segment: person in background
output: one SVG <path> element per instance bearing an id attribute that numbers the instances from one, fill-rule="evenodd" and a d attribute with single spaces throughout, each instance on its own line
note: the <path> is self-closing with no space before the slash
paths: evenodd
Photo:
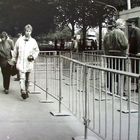
<path id="1" fill-rule="evenodd" d="M 74 38 L 73 36 L 72 41 L 72 49 L 74 52 L 78 52 L 78 42 L 75 36 Z"/>
<path id="2" fill-rule="evenodd" d="M 105 55 L 116 56 L 125 56 L 123 57 L 127 56 L 128 50 L 128 40 L 124 32 L 125 28 L 126 28 L 126 24 L 124 20 L 122 19 L 117 19 L 114 25 L 114 27 L 111 27 L 111 31 L 109 28 L 109 30 L 104 37 L 104 39 L 103 43 Z M 118 70 L 124 70 L 125 68 L 125 63 L 123 66 L 123 61 L 120 60 L 122 59 L 116 59 L 114 56 L 110 62 L 107 58 L 108 63 L 107 61 L 107 67 L 110 68 Z M 113 88 L 112 83 L 113 76 L 110 72 L 110 76 L 109 73 L 107 79 L 108 79 L 107 84 L 108 89 L 109 87 L 110 92 L 112 92 L 112 86 Z M 113 81 L 115 82 L 113 83 L 118 82 L 118 77 L 117 76 L 116 81 Z M 119 94 L 118 92 L 117 90 L 117 94 Z M 117 89 L 119 89 L 118 87 Z"/>
<path id="3" fill-rule="evenodd" d="M 97 50 L 97 44 L 96 40 L 92 40 L 91 43 L 91 48 L 89 49 L 93 50 Z"/>
<path id="4" fill-rule="evenodd" d="M 64 50 L 65 45 L 65 41 L 66 40 L 62 39 L 60 41 L 60 50 Z"/>
<path id="5" fill-rule="evenodd" d="M 16 62 L 16 66 L 19 71 L 20 77 L 20 88 L 21 96 L 24 100 L 25 99 L 29 97 L 29 87 L 30 75 L 33 68 L 33 65 L 34 61 L 37 57 L 39 53 L 39 48 L 37 43 L 35 39 L 31 36 L 33 29 L 31 25 L 29 24 L 27 24 L 24 28 L 24 30 L 25 34 L 20 38 L 17 41 L 14 48 L 13 55 L 13 59 L 12 57 L 13 62 Z"/>
<path id="6" fill-rule="evenodd" d="M 55 40 L 54 45 L 56 51 L 58 48 L 57 44 L 58 42 L 57 38 L 55 38 Z"/>
<path id="7" fill-rule="evenodd" d="M 129 28 L 129 56 L 132 57 L 140 57 L 140 28 L 137 27 L 135 23 L 136 22 L 131 22 L 133 23 L 130 23 L 128 30 Z M 134 60 L 132 58 L 131 63 L 131 69 L 133 70 L 130 70 L 134 73 L 140 74 L 139 73 L 139 61 L 138 59 Z M 136 92 L 138 92 L 138 82 L 137 80 L 136 88 Z"/>
<path id="8" fill-rule="evenodd" d="M 3 85 L 5 94 L 8 94 L 9 93 L 10 79 L 10 74 L 11 76 L 10 71 L 10 66 L 11 68 L 10 62 L 12 57 L 11 50 L 13 50 L 14 46 L 14 42 L 9 38 L 8 39 L 8 35 L 5 31 L 3 32 L 2 33 L 0 37 L 1 38 L 0 47 L 0 64 L 3 80 Z"/>
<path id="9" fill-rule="evenodd" d="M 17 36 L 16 41 L 15 39 L 15 44 L 17 40 L 22 37 L 22 33 L 18 33 Z M 15 81 L 19 81 L 20 80 L 20 76 L 18 71 L 17 76 L 14 80 Z"/>

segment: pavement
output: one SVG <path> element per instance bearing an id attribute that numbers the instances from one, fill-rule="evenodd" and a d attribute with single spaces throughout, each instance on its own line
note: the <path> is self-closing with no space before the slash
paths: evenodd
<path id="1" fill-rule="evenodd" d="M 11 80 L 9 94 L 4 94 L 3 89 L 1 71 L 0 74 L 0 140 L 72 140 L 73 137 L 82 136 L 84 135 L 84 126 L 76 117 L 71 114 L 70 116 L 54 116 L 50 114 L 50 112 L 59 110 L 58 109 L 58 104 L 53 98 L 54 102 L 55 103 L 43 103 L 39 101 L 44 98 L 44 94 L 30 94 L 29 98 L 25 100 L 22 99 L 20 95 L 19 82 L 14 80 L 15 77 L 11 77 Z M 92 137 L 90 138 L 93 140 L 97 138 L 100 140 L 93 132 L 88 131 L 88 135 Z M 31 85 L 32 87 L 33 89 L 33 85 Z"/>

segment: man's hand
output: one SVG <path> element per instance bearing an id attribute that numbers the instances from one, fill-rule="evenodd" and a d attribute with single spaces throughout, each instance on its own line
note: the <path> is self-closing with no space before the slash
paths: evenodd
<path id="1" fill-rule="evenodd" d="M 16 64 L 15 61 L 11 60 L 8 60 L 8 64 L 11 66 L 14 66 Z"/>

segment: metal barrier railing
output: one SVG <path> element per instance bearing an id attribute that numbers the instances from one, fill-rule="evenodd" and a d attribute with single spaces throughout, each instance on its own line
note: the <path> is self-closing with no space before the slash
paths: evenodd
<path id="1" fill-rule="evenodd" d="M 83 62 L 87 64 L 99 66 L 107 68 L 119 70 L 124 71 L 140 74 L 139 64 L 140 62 L 140 58 L 132 57 L 126 57 L 114 56 L 102 55 L 97 55 L 102 53 L 98 53 L 98 51 L 89 52 L 77 53 L 70 51 L 69 52 L 63 51 L 61 52 L 60 50 L 59 52 L 53 51 L 49 52 L 47 51 L 42 52 L 46 55 L 50 55 L 51 54 L 56 55 L 62 54 L 60 55 L 66 56 L 73 59 L 78 60 L 78 61 Z M 136 102 L 138 91 L 138 81 L 133 79 L 132 78 L 131 83 L 133 92 L 132 96 L 133 102 L 138 103 Z M 123 96 L 126 101 L 128 98 L 127 94 L 124 94 Z M 111 89 L 111 86 L 109 82 L 108 84 L 108 88 Z M 108 78 L 112 77 L 110 75 L 112 74 L 108 74 Z M 119 96 L 117 93 L 116 96 Z M 111 94 L 112 94 L 111 90 L 110 93 Z"/>
<path id="2" fill-rule="evenodd" d="M 37 80 L 36 85 L 48 94 L 54 98 L 59 101 L 59 112 L 62 113 L 61 107 L 61 103 L 72 113 L 80 119 L 78 120 L 84 121 L 85 130 L 83 139 L 88 139 L 87 129 L 91 130 L 95 133 L 101 138 L 105 140 L 140 140 L 140 99 L 139 92 L 135 96 L 135 104 L 132 96 L 134 93 L 133 88 L 132 81 L 138 81 L 138 92 L 140 90 L 140 86 L 139 75 L 134 73 L 112 69 L 107 68 L 96 65 L 91 65 L 84 63 L 78 61 L 64 56 L 50 55 L 44 56 L 40 55 L 35 64 L 35 73 Z M 127 100 L 123 100 L 124 92 L 127 94 Z M 46 80 L 47 78 L 47 82 L 43 82 Z M 109 94 L 111 90 L 111 95 Z"/>
<path id="3" fill-rule="evenodd" d="M 139 66 L 140 62 L 140 58 L 134 57 L 127 57 L 115 56 L 101 55 L 89 53 L 71 53 L 71 57 L 69 58 L 72 58 L 81 62 L 83 62 L 87 64 L 99 66 L 112 69 L 124 71 L 130 72 L 138 74 L 140 74 L 140 70 Z M 138 81 L 133 79 L 131 79 L 134 93 L 132 94 L 133 98 L 134 103 L 137 97 L 138 85 Z M 127 99 L 127 95 L 123 97 L 125 98 L 123 99 Z M 110 77 L 109 75 L 108 77 Z M 111 95 L 111 92 L 110 93 Z"/>

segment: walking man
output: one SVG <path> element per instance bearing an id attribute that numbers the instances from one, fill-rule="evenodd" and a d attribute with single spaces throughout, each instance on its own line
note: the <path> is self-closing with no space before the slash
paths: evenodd
<path id="1" fill-rule="evenodd" d="M 17 41 L 14 48 L 13 55 L 13 61 L 16 62 L 16 66 L 19 71 L 20 79 L 20 88 L 21 96 L 24 100 L 25 99 L 29 97 L 29 88 L 30 74 L 33 68 L 33 63 L 34 61 L 37 57 L 39 53 L 39 50 L 38 45 L 35 39 L 31 36 L 33 29 L 31 25 L 29 24 L 27 25 L 26 25 L 24 29 L 25 33 L 24 36 L 20 37 Z"/>
<path id="2" fill-rule="evenodd" d="M 14 46 L 14 42 L 9 38 L 8 40 L 8 36 L 6 32 L 2 32 L 1 36 L 0 49 L 0 65 L 2 73 L 3 81 L 3 85 L 5 94 L 8 94 L 9 93 L 10 77 L 10 68 L 11 66 L 9 64 L 11 60 L 12 56 L 11 54 L 11 50 L 13 50 Z"/>

